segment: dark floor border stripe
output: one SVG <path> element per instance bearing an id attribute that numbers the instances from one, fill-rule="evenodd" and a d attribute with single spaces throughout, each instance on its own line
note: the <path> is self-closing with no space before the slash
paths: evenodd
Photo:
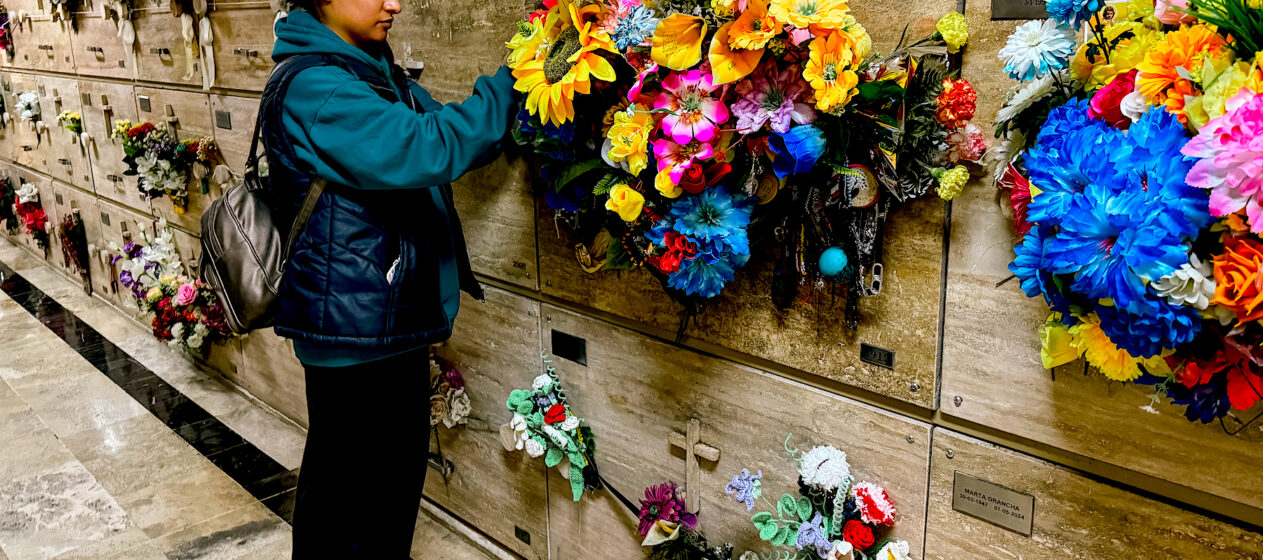
<path id="1" fill-rule="evenodd" d="M 285 468 L 103 336 L 92 327 L 14 271 L 4 263 L 0 261 L 0 289 L 183 439 L 285 521 L 291 523 L 298 471 Z"/>

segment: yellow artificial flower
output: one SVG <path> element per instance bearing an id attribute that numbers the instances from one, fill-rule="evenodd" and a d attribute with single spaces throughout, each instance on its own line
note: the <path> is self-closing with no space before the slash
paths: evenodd
<path id="1" fill-rule="evenodd" d="M 1098 316 L 1093 314 L 1081 319 L 1080 323 L 1069 329 L 1069 333 L 1074 339 L 1078 350 L 1082 351 L 1089 364 L 1097 368 L 1109 379 L 1122 382 L 1132 381 L 1141 375 L 1142 365 L 1148 373 L 1159 376 L 1167 374 L 1170 370 L 1162 354 L 1145 359 L 1135 358 L 1125 350 L 1118 348 L 1101 328 Z"/>
<path id="2" fill-rule="evenodd" d="M 1190 27 L 1186 26 L 1168 33 L 1146 54 L 1145 59 L 1136 66 L 1140 71 L 1137 78 L 1137 88 L 1151 104 L 1165 105 L 1168 112 L 1176 115 L 1181 122 L 1189 122 L 1184 109 L 1187 100 L 1200 94 L 1199 80 L 1205 63 L 1209 61 L 1219 67 L 1216 61 L 1232 60 L 1232 52 L 1222 36 L 1211 26 L 1200 24 Z"/>
<path id="3" fill-rule="evenodd" d="M 532 60 L 546 51 L 548 46 L 547 38 L 543 28 L 545 18 L 539 18 L 532 22 L 518 22 L 518 32 L 505 45 L 511 51 L 507 59 L 507 64 L 512 68 L 516 69 L 521 63 Z"/>
<path id="4" fill-rule="evenodd" d="M 763 48 L 750 50 L 732 49 L 729 45 L 730 31 L 736 22 L 729 22 L 720 27 L 712 40 L 708 57 L 710 62 L 713 79 L 716 86 L 734 82 L 749 75 L 759 63 L 764 52 Z"/>
<path id="5" fill-rule="evenodd" d="M 613 162 L 626 162 L 632 175 L 638 175 L 645 169 L 648 159 L 648 139 L 656 125 L 649 109 L 633 106 L 614 115 L 614 121 L 607 135 L 611 145 L 606 155 Z"/>
<path id="6" fill-rule="evenodd" d="M 769 10 L 770 15 L 781 23 L 804 29 L 814 25 L 818 26 L 822 29 L 840 29 L 845 25 L 846 17 L 849 8 L 844 0 L 772 0 Z"/>
<path id="7" fill-rule="evenodd" d="M 536 49 L 533 58 L 520 60 L 512 74 L 516 78 L 515 89 L 526 94 L 526 107 L 529 113 L 538 116 L 542 122 L 550 122 L 558 126 L 574 119 L 574 95 L 590 93 L 591 78 L 612 82 L 616 77 L 614 67 L 596 51 L 618 52 L 608 34 L 594 21 L 602 8 L 597 4 L 581 6 L 569 0 L 560 0 L 546 15 L 542 30 L 548 48 Z"/>
<path id="8" fill-rule="evenodd" d="M 968 182 L 970 176 L 967 168 L 962 165 L 958 165 L 950 170 L 941 168 L 937 168 L 932 171 L 932 176 L 939 181 L 939 185 L 936 190 L 937 194 L 945 201 L 949 201 L 953 199 L 961 193 Z"/>
<path id="9" fill-rule="evenodd" d="M 155 303 L 161 299 L 163 294 L 160 288 L 154 287 L 149 290 L 146 294 L 146 300 L 150 303 Z"/>
<path id="10" fill-rule="evenodd" d="M 809 56 L 803 71 L 803 77 L 810 84 L 814 91 L 817 109 L 827 112 L 834 111 L 846 105 L 858 90 L 858 77 L 854 70 L 855 65 L 859 62 L 852 49 L 854 42 L 850 35 L 835 31 L 826 37 L 813 39 L 809 46 Z"/>
<path id="11" fill-rule="evenodd" d="M 845 33 L 851 37 L 854 43 L 852 50 L 855 55 L 857 63 L 867 58 L 872 50 L 872 39 L 864 27 L 858 21 L 854 16 L 849 14 L 845 16 L 843 25 L 839 30 Z"/>
<path id="12" fill-rule="evenodd" d="M 724 18 L 724 19 L 731 18 L 735 12 L 737 0 L 711 0 L 711 7 L 717 17 Z"/>
<path id="13" fill-rule="evenodd" d="M 960 48 L 966 44 L 968 37 L 967 25 L 963 14 L 956 12 L 952 12 L 943 16 L 936 24 L 936 29 L 947 45 L 949 53 L 955 53 L 959 52 Z"/>
<path id="14" fill-rule="evenodd" d="M 656 63 L 672 70 L 681 71 L 689 69 L 701 60 L 701 47 L 707 32 L 707 24 L 702 18 L 679 13 L 675 13 L 659 21 L 652 39 L 651 57 Z"/>
<path id="15" fill-rule="evenodd" d="M 732 49 L 744 49 L 749 50 L 762 49 L 767 45 L 768 41 L 783 31 L 783 24 L 768 15 L 768 0 L 749 0 L 747 7 L 729 29 L 727 42 Z"/>
<path id="16" fill-rule="evenodd" d="M 1075 337 L 1071 335 L 1068 327 L 1060 321 L 1060 313 L 1053 313 L 1038 329 L 1041 345 L 1041 361 L 1044 369 L 1051 369 L 1072 362 L 1081 356 L 1082 352 L 1076 345 Z"/>
<path id="17" fill-rule="evenodd" d="M 1109 83 L 1114 76 L 1130 71 L 1140 63 L 1148 52 L 1162 37 L 1162 33 L 1149 29 L 1138 23 L 1123 23 L 1106 28 L 1105 34 L 1112 42 L 1124 33 L 1133 33 L 1132 37 L 1118 41 L 1108 60 L 1095 41 L 1085 43 L 1080 47 L 1071 63 L 1071 70 L 1075 79 L 1084 85 L 1088 91 L 1094 91 Z"/>
<path id="18" fill-rule="evenodd" d="M 634 222 L 641 214 L 645 200 L 641 193 L 625 184 L 618 184 L 612 188 L 605 206 L 607 210 L 617 213 L 624 222 Z"/>
<path id="19" fill-rule="evenodd" d="M 655 178 L 655 187 L 664 197 L 673 199 L 679 197 L 684 192 L 682 188 L 672 181 L 669 175 L 670 167 L 666 166 L 658 172 Z"/>
<path id="20" fill-rule="evenodd" d="M 1190 102 L 1186 110 L 1192 124 L 1197 128 L 1205 126 L 1209 120 L 1226 114 L 1226 102 L 1249 84 L 1251 68 L 1248 63 L 1239 61 L 1227 65 L 1225 69 L 1216 68 L 1210 63 L 1203 66 L 1204 74 L 1215 74 L 1204 78 L 1203 83 L 1205 87 L 1203 95 L 1196 100 L 1201 102 L 1195 104 Z"/>

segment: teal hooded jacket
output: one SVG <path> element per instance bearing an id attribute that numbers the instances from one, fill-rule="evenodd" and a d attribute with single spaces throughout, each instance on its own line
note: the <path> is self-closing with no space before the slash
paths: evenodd
<path id="1" fill-rule="evenodd" d="M 498 149 L 515 111 L 514 81 L 507 67 L 501 67 L 495 75 L 478 78 L 472 95 L 463 102 L 440 105 L 419 85 L 409 82 L 413 94 L 425 111 L 417 113 L 407 103 L 387 101 L 355 75 L 337 66 L 320 66 L 301 71 L 292 81 L 282 107 L 282 126 L 292 144 L 295 158 L 311 172 L 333 184 L 374 191 L 429 189 L 440 214 L 451 212 L 435 187 L 452 181 L 484 162 Z M 276 23 L 275 62 L 300 54 L 326 54 L 347 57 L 381 70 L 383 78 L 390 76 L 392 63 L 389 48 L 383 45 L 379 53 L 370 53 L 346 42 L 305 10 L 295 10 Z M 400 353 L 412 348 L 380 348 L 346 347 L 295 339 L 296 354 L 304 364 L 328 367 L 352 365 Z M 449 322 L 453 322 L 459 306 L 459 283 L 451 246 L 439 251 L 440 295 Z M 392 80 L 387 79 L 399 99 L 407 99 Z"/>

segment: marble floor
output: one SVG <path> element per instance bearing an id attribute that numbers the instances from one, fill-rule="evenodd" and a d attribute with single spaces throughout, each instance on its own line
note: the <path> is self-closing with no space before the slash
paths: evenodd
<path id="1" fill-rule="evenodd" d="M 0 560 L 55 559 L 131 560 L 256 559 L 289 559 L 293 493 L 304 440 L 304 430 L 277 415 L 153 339 L 145 328 L 109 304 L 93 297 L 22 248 L 0 239 L 0 536 Z M 483 559 L 503 556 L 475 535 L 452 528 L 458 523 L 427 503 L 418 516 L 412 558 Z"/>

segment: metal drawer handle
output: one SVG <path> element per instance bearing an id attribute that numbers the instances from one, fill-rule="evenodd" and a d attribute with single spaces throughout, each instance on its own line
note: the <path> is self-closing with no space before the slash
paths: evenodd
<path id="1" fill-rule="evenodd" d="M 163 55 L 170 55 L 170 50 L 167 48 L 150 48 L 149 50 L 150 54 Z"/>
<path id="2" fill-rule="evenodd" d="M 103 54 L 104 52 L 103 47 L 97 46 L 88 46 L 86 50 L 89 52 L 93 52 Z"/>
<path id="3" fill-rule="evenodd" d="M 43 50 L 50 51 L 54 50 L 54 49 L 53 45 L 49 44 L 42 44 L 38 45 L 38 50 Z"/>
<path id="4" fill-rule="evenodd" d="M 246 57 L 257 57 L 259 54 L 257 50 L 253 49 L 237 48 L 233 50 L 234 55 Z"/>
<path id="5" fill-rule="evenodd" d="M 71 160 L 64 158 L 59 158 L 58 161 L 61 164 L 65 166 L 69 166 L 72 164 Z"/>
<path id="6" fill-rule="evenodd" d="M 120 176 L 116 174 L 109 174 L 106 177 L 108 181 L 114 182 L 122 182 L 123 178 Z"/>

